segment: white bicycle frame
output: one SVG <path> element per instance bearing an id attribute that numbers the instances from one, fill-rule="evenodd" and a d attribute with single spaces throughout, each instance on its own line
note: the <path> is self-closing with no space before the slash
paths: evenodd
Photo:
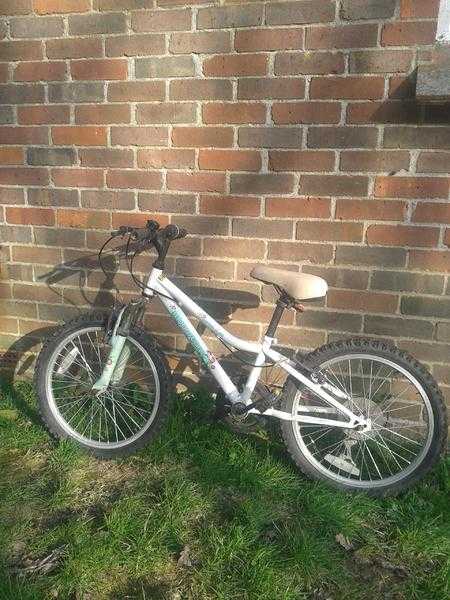
<path id="1" fill-rule="evenodd" d="M 358 427 L 370 428 L 370 423 L 355 414 L 346 406 L 340 403 L 337 398 L 350 403 L 351 399 L 343 391 L 328 383 L 322 384 L 316 383 L 295 368 L 295 362 L 271 348 L 276 339 L 266 336 L 262 343 L 249 342 L 236 337 L 225 329 L 164 275 L 163 271 L 153 268 L 149 276 L 144 293 L 146 297 L 158 296 L 170 315 L 185 335 L 202 364 L 206 367 L 231 403 L 241 402 L 247 406 L 252 403 L 251 397 L 260 377 L 263 366 L 268 360 L 274 363 L 325 401 L 330 407 L 297 406 L 297 412 L 343 414 L 349 421 L 342 421 L 301 414 L 293 415 L 270 407 L 262 413 L 255 408 L 251 408 L 248 413 L 269 415 L 283 420 L 351 429 Z M 228 346 L 255 355 L 254 365 L 241 392 L 237 388 L 187 317 L 183 310 L 194 316 Z M 111 349 L 106 365 L 100 378 L 94 385 L 93 389 L 101 391 L 108 387 L 127 338 L 116 333 L 120 319 L 120 314 L 111 341 Z"/>

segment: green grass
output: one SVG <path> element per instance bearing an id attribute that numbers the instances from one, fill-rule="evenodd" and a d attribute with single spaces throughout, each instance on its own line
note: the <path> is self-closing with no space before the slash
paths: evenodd
<path id="1" fill-rule="evenodd" d="M 176 397 L 169 425 L 157 441 L 130 459 L 104 462 L 85 455 L 70 443 L 55 444 L 38 422 L 31 386 L 21 383 L 13 389 L 5 388 L 0 397 L 0 600 L 34 600 L 52 598 L 72 600 L 136 599 L 157 600 L 259 600 L 344 599 L 443 600 L 450 597 L 450 543 L 449 462 L 443 462 L 421 485 L 397 499 L 375 500 L 362 495 L 346 495 L 304 478 L 288 460 L 276 433 L 239 437 L 224 426 L 207 422 L 212 403 L 205 392 Z M 55 549 L 62 554 L 49 574 L 22 571 L 51 554 Z M 335 539 L 341 533 L 353 544 L 347 551 Z M 179 565 L 178 559 L 185 548 L 189 560 Z"/>

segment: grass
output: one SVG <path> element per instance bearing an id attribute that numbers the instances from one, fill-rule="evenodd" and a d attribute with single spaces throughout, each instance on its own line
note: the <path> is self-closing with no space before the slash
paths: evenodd
<path id="1" fill-rule="evenodd" d="M 72 600 L 140 599 L 145 600 L 263 600 L 344 599 L 441 600 L 450 597 L 450 544 L 449 461 L 445 461 L 421 484 L 400 498 L 377 500 L 361 495 L 346 495 L 304 478 L 288 460 L 276 433 L 239 437 L 222 425 L 207 422 L 212 403 L 205 392 L 176 397 L 171 418 L 162 436 L 146 449 L 126 460 L 103 462 L 83 454 L 71 443 L 56 443 L 45 433 L 36 415 L 32 388 L 26 383 L 3 389 L 0 398 L 0 600 L 41 600 L 53 598 Z M 40 563 L 48 557 L 49 571 Z"/>

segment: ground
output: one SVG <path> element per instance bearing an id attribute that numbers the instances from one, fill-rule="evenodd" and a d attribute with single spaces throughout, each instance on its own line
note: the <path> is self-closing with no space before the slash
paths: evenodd
<path id="1" fill-rule="evenodd" d="M 31 385 L 20 383 L 14 389 L 4 385 L 0 400 L 0 600 L 41 600 L 53 598 L 68 600 L 338 600 L 342 599 L 443 600 L 450 597 L 450 461 L 445 459 L 423 483 L 399 498 L 378 500 L 362 495 L 347 495 L 305 479 L 289 461 L 275 429 L 244 437 L 209 421 L 211 398 L 203 391 L 176 397 L 168 426 L 157 442 L 127 460 L 103 462 L 87 456 L 70 443 L 54 443 L 38 420 Z"/>

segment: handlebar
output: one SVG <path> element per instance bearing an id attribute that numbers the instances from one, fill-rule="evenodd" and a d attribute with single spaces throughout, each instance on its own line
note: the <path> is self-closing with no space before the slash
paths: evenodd
<path id="1" fill-rule="evenodd" d="M 187 230 L 174 224 L 167 225 L 165 228 L 161 229 L 159 223 L 153 220 L 149 220 L 145 227 L 141 228 L 126 226 L 121 226 L 116 230 L 111 233 L 112 237 L 124 236 L 129 234 L 134 241 L 141 242 L 152 243 L 157 236 L 162 241 L 170 242 L 176 239 L 180 239 L 187 236 Z"/>

